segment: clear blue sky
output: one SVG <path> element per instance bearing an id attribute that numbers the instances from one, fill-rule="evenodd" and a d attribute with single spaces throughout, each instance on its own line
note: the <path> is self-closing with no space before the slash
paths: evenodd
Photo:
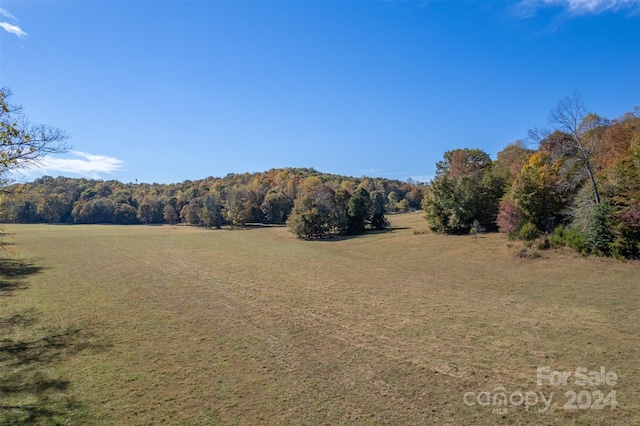
<path id="1" fill-rule="evenodd" d="M 53 125 L 69 132 L 74 151 L 47 160 L 46 174 L 165 183 L 282 167 L 313 167 L 321 171 L 354 176 L 378 176 L 402 180 L 429 178 L 446 149 L 477 146 L 494 156 L 509 143 L 526 136 L 529 128 L 548 126 L 547 116 L 558 100 L 578 90 L 592 111 L 613 119 L 640 104 L 640 2 L 617 0 L 440 1 L 427 2 L 377 1 L 4 1 L 0 1 L 0 84 L 13 90 L 13 103 L 21 104 L 31 121 Z M 26 180 L 39 175 L 31 171 Z"/>

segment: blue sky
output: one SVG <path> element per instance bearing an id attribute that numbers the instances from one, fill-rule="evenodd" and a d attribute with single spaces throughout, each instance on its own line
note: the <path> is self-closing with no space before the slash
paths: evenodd
<path id="1" fill-rule="evenodd" d="M 591 110 L 612 119 L 640 105 L 640 2 L 636 0 L 529 0 L 525 1 L 427 1 L 0 1 L 0 84 L 13 90 L 13 102 L 21 105 L 32 122 L 54 125 L 72 134 L 73 151 L 45 160 L 45 167 L 20 177 L 27 180 L 42 174 L 166 183 L 283 167 L 313 167 L 326 173 L 424 180 L 434 175 L 435 164 L 449 148 L 478 147 L 494 156 L 509 143 L 525 137 L 532 127 L 548 127 L 548 112 L 562 98 L 578 91 Z"/>

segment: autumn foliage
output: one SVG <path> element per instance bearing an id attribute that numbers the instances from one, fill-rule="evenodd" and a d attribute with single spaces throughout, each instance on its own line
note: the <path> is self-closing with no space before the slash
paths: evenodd
<path id="1" fill-rule="evenodd" d="M 427 189 L 423 205 L 430 227 L 433 231 L 443 233 L 466 233 L 476 219 L 488 229 L 498 229 L 516 238 L 523 226 L 533 227 L 526 235 L 533 235 L 533 228 L 540 234 L 555 235 L 554 241 L 559 244 L 565 244 L 585 253 L 631 259 L 640 257 L 640 113 L 637 109 L 611 121 L 587 110 L 578 94 L 560 100 L 549 119 L 557 127 L 552 131 L 531 131 L 531 138 L 537 142 L 537 149 L 529 149 L 521 140 L 509 145 L 492 161 L 486 153 L 476 149 L 458 149 L 446 152 L 443 160 L 437 163 L 436 175 Z"/>

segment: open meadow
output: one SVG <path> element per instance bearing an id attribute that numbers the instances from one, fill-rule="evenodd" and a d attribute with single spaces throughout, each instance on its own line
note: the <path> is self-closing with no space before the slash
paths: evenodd
<path id="1" fill-rule="evenodd" d="M 640 424 L 640 263 L 580 256 L 567 251 L 546 250 L 539 259 L 517 258 L 518 243 L 509 248 L 504 235 L 442 236 L 421 232 L 428 227 L 421 213 L 391 216 L 392 230 L 337 240 L 300 241 L 282 226 L 213 231 L 188 226 L 5 225 L 7 251 L 0 272 L 0 424 L 243 424 L 338 424 L 563 425 Z M 571 373 L 562 384 L 558 371 Z M 582 383 L 578 370 L 586 375 L 591 383 Z M 598 381 L 601 368 L 610 373 Z"/>

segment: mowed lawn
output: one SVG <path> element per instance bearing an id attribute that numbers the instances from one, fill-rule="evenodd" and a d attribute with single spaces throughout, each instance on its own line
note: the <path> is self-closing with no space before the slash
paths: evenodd
<path id="1" fill-rule="evenodd" d="M 413 233 L 427 228 L 421 213 L 391 217 L 394 230 L 347 239 L 309 242 L 297 240 L 285 227 L 271 227 L 214 231 L 182 226 L 98 226 L 6 225 L 10 252 L 0 271 L 0 424 L 247 424 L 452 424 L 640 425 L 640 263 L 582 257 L 566 251 L 547 251 L 538 259 L 521 259 L 501 234 L 451 237 Z M 582 386 L 575 381 L 575 369 L 614 371 L 618 381 Z M 572 372 L 565 385 L 537 384 L 537 368 Z M 615 391 L 616 409 L 607 404 L 597 409 L 598 390 L 605 396 Z M 508 404 L 493 403 L 494 395 L 505 392 Z M 553 399 L 547 411 L 540 395 Z M 571 410 L 571 391 L 580 396 Z"/>

